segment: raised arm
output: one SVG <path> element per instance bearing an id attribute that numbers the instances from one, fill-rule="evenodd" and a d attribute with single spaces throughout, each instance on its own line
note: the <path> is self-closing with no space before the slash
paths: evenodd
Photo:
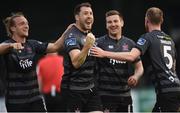
<path id="1" fill-rule="evenodd" d="M 56 52 L 61 49 L 63 48 L 64 41 L 65 37 L 65 35 L 68 31 L 74 24 L 70 24 L 64 32 L 55 43 L 49 43 L 46 51 L 48 53 Z"/>
<path id="2" fill-rule="evenodd" d="M 71 50 L 69 54 L 70 54 L 71 60 L 74 67 L 75 68 L 77 69 L 78 68 L 84 63 L 88 54 L 89 50 L 93 45 L 95 41 L 95 38 L 93 34 L 92 33 L 88 33 L 88 35 L 87 35 L 85 44 L 81 51 L 78 49 Z"/>

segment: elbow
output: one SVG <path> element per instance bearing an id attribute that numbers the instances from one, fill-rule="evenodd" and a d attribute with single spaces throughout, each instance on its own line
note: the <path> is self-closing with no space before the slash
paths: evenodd
<path id="1" fill-rule="evenodd" d="M 80 68 L 80 64 L 79 66 L 78 62 L 72 62 L 73 67 L 76 69 Z"/>
<path id="2" fill-rule="evenodd" d="M 59 48 L 58 47 L 55 43 L 53 46 L 53 52 L 57 52 Z"/>
<path id="3" fill-rule="evenodd" d="M 57 52 L 57 48 L 54 43 L 49 43 L 47 48 L 46 52 L 49 53 Z"/>
<path id="4" fill-rule="evenodd" d="M 137 59 L 133 56 L 131 54 L 128 58 L 127 56 L 128 59 L 126 59 L 130 62 L 133 62 Z"/>
<path id="5" fill-rule="evenodd" d="M 73 64 L 73 66 L 76 70 L 77 69 L 80 67 L 77 65 Z"/>

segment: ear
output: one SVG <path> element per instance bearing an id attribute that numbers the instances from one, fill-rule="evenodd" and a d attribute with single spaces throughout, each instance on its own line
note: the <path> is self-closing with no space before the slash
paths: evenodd
<path id="1" fill-rule="evenodd" d="M 125 26 L 124 25 L 124 20 L 121 19 L 121 27 Z"/>
<path id="2" fill-rule="evenodd" d="M 145 17 L 145 22 L 146 24 L 150 22 L 149 21 L 147 17 Z"/>
<path id="3" fill-rule="evenodd" d="M 79 16 L 77 15 L 75 15 L 75 20 L 78 21 L 79 21 Z"/>
<path id="4" fill-rule="evenodd" d="M 15 27 L 16 26 L 12 26 L 11 28 L 10 26 L 10 30 L 14 32 L 16 30 Z"/>

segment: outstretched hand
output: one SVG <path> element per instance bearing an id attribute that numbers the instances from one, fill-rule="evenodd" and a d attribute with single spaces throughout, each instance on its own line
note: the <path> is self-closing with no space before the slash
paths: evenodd
<path id="1" fill-rule="evenodd" d="M 92 47 L 90 51 L 92 55 L 93 56 L 101 58 L 105 57 L 104 52 L 105 51 L 98 47 Z"/>

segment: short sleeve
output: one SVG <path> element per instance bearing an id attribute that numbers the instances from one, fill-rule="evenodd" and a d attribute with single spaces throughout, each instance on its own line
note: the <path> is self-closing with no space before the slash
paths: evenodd
<path id="1" fill-rule="evenodd" d="M 65 50 L 68 54 L 71 50 L 76 49 L 80 49 L 80 46 L 76 37 L 76 36 L 71 33 L 69 33 L 65 39 L 64 43 L 65 47 Z"/>
<path id="2" fill-rule="evenodd" d="M 145 34 L 141 36 L 138 40 L 135 47 L 139 49 L 140 50 L 142 55 L 145 53 L 148 48 L 150 44 L 150 39 L 149 41 L 150 37 L 147 37 L 149 36 Z"/>
<path id="3" fill-rule="evenodd" d="M 48 44 L 49 43 L 45 43 L 40 41 L 33 40 L 31 40 L 29 41 L 32 46 L 33 44 L 33 46 L 35 49 L 36 53 L 40 54 L 44 54 L 46 51 Z"/>

